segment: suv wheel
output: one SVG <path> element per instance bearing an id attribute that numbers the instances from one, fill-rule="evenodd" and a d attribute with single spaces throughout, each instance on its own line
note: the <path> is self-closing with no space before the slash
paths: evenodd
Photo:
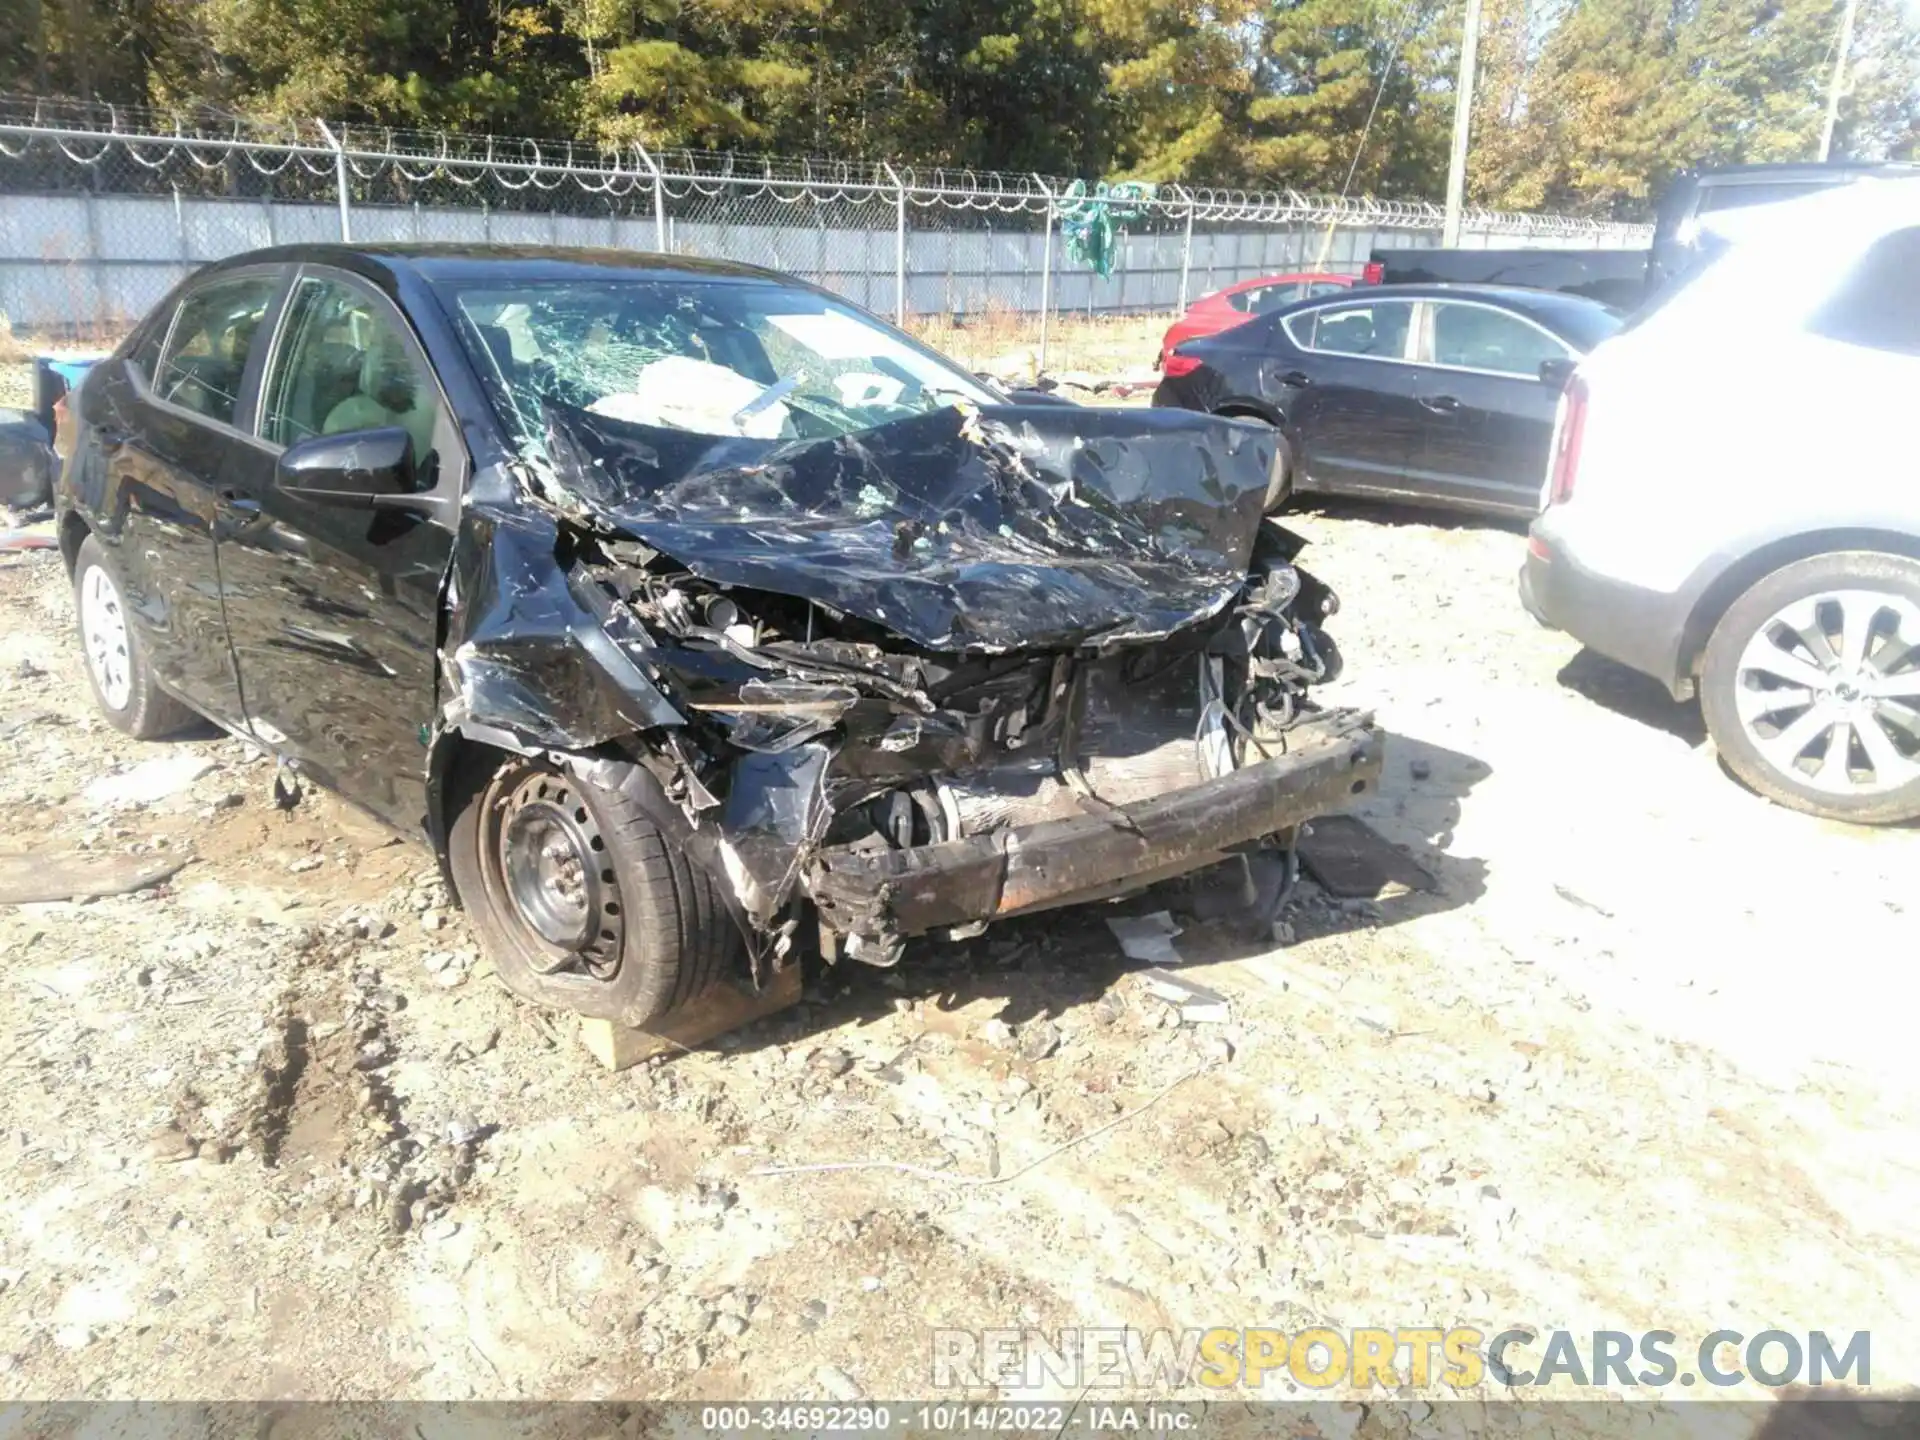
<path id="1" fill-rule="evenodd" d="M 1702 667 L 1701 700 L 1706 723 L 1728 767 L 1754 790 L 1779 804 L 1825 817 L 1867 823 L 1893 823 L 1920 817 L 1920 562 L 1879 552 L 1852 551 L 1820 555 L 1788 565 L 1757 583 L 1734 603 L 1712 633 Z"/>

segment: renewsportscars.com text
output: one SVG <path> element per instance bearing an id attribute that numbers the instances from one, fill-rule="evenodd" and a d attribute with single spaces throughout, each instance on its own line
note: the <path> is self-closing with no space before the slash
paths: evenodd
<path id="1" fill-rule="evenodd" d="M 1178 1389 L 1192 1384 L 1215 1390 L 1297 1387 L 1395 1390 L 1405 1385 L 1472 1391 L 1488 1385 L 1511 1389 L 1570 1386 L 1615 1389 L 1685 1387 L 1868 1385 L 1872 1382 L 1870 1332 L 1715 1331 L 1685 1342 L 1675 1332 L 1484 1330 L 1471 1327 L 1315 1328 L 1293 1331 L 1255 1327 L 1176 1331 L 1095 1327 L 1047 1333 L 1031 1329 L 937 1330 L 933 1333 L 931 1381 L 938 1388 L 993 1386 L 1008 1391 L 1068 1388 Z"/>

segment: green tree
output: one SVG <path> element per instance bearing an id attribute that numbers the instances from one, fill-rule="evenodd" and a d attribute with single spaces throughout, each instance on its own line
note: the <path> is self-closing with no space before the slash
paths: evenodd
<path id="1" fill-rule="evenodd" d="M 1436 199 L 1442 193 L 1461 20 L 1458 0 L 724 0 L 0 0 L 0 87 L 160 106 L 206 103 L 243 114 L 729 148 L 1205 184 L 1353 191 Z M 1843 0 L 1485 0 L 1468 194 L 1476 203 L 1641 218 L 1676 172 L 1698 165 L 1814 157 Z M 1838 156 L 1911 156 L 1920 137 L 1920 30 L 1909 0 L 1862 0 L 1834 146 Z"/>
<path id="2" fill-rule="evenodd" d="M 1459 8 L 1425 0 L 1281 0 L 1264 15 L 1255 97 L 1246 109 L 1252 134 L 1241 147 L 1240 171 L 1245 183 L 1339 192 L 1352 172 L 1354 191 L 1392 195 L 1433 195 L 1444 173 L 1452 106 L 1450 77 L 1458 45 Z"/>
<path id="3" fill-rule="evenodd" d="M 1661 191 L 1682 171 L 1702 165 L 1815 160 L 1840 18 L 1840 0 L 1576 0 L 1548 33 L 1532 65 L 1502 72 L 1478 96 L 1469 189 L 1476 200 L 1505 207 L 1566 209 L 1619 218 L 1645 218 Z M 1841 112 L 1834 153 L 1873 159 L 1912 148 L 1920 99 L 1920 34 L 1897 0 L 1864 0 L 1848 69 L 1853 80 Z"/>

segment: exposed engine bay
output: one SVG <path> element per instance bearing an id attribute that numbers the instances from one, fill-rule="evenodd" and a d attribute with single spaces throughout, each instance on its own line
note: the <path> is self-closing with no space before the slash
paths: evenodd
<path id="1" fill-rule="evenodd" d="M 1275 444 L 1263 427 L 1177 412 L 950 408 L 827 441 L 775 441 L 690 434 L 549 405 L 545 467 L 528 484 L 550 511 L 565 585 L 499 586 L 519 571 L 507 526 L 493 534 L 492 566 L 464 578 L 468 628 L 449 654 L 449 725 L 490 740 L 584 751 L 611 747 L 653 772 L 683 848 L 724 880 L 758 972 L 790 954 L 803 924 L 817 921 L 826 952 L 886 966 L 907 937 L 932 930 L 967 933 L 996 917 L 1125 892 L 1262 844 L 1366 785 L 1379 766 L 1379 739 L 1366 716 L 1317 710 L 1309 692 L 1340 664 L 1322 623 L 1338 608 L 1332 592 L 1293 562 L 1304 542 L 1263 515 Z"/>

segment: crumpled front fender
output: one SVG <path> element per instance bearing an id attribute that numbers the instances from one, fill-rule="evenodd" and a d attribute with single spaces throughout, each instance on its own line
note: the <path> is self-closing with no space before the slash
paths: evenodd
<path id="1" fill-rule="evenodd" d="M 514 514 L 472 508 L 464 512 L 448 598 L 448 635 L 442 650 L 443 688 L 442 727 L 512 749 L 585 751 L 639 731 L 684 724 L 684 718 L 607 631 L 607 616 L 594 595 L 571 581 L 559 523 L 532 507 Z"/>

